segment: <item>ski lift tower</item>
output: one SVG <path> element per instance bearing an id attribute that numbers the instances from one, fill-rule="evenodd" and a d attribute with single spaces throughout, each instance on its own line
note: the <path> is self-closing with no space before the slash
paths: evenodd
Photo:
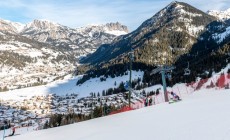
<path id="1" fill-rule="evenodd" d="M 134 57 L 134 53 L 132 47 L 131 50 L 129 54 L 130 62 L 130 70 L 129 83 L 129 93 L 128 97 L 129 103 L 129 109 L 131 106 L 131 98 L 130 100 L 131 96 L 132 80 L 132 64 Z"/>
<path id="2" fill-rule="evenodd" d="M 174 66 L 170 66 L 162 65 L 164 66 L 159 66 L 159 67 L 153 70 L 152 71 L 150 74 L 151 75 L 158 73 L 158 72 L 161 73 L 162 77 L 163 88 L 164 92 L 165 102 L 168 102 L 169 100 L 166 87 L 167 85 L 166 84 L 166 80 L 165 73 L 174 69 L 176 68 Z"/>

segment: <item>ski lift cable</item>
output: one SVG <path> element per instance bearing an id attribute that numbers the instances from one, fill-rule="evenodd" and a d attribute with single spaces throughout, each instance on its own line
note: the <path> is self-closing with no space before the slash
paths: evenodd
<path id="1" fill-rule="evenodd" d="M 208 53 L 204 53 L 203 55 L 199 56 L 199 60 L 196 59 L 198 58 L 195 58 L 186 62 L 181 63 L 174 66 L 179 67 L 185 65 L 185 63 L 189 62 L 191 64 L 189 65 L 194 65 L 201 61 L 202 61 L 206 58 L 210 56 L 206 54 Z M 207 50 L 206 50 L 205 51 L 201 51 L 197 53 L 208 52 Z M 208 50 L 213 50 L 211 49 L 210 49 Z"/>
<path id="2" fill-rule="evenodd" d="M 194 65 L 197 64 L 205 59 L 209 57 L 209 55 L 206 55 L 208 54 L 203 52 L 207 52 L 212 53 L 209 51 L 214 49 L 209 49 L 207 50 L 206 50 L 198 52 L 199 53 L 203 53 L 203 55 L 199 56 L 199 60 L 196 59 L 198 58 L 195 58 L 186 62 L 180 63 L 181 64 L 175 65 L 177 68 L 181 66 L 184 66 L 186 64 L 184 63 L 188 63 L 189 61 L 190 65 Z M 177 71 L 177 73 L 183 72 L 181 71 L 184 69 L 180 69 L 182 70 Z"/>
<path id="3" fill-rule="evenodd" d="M 197 51 L 198 55 L 200 53 L 204 53 L 202 54 L 206 57 L 208 57 L 207 53 L 211 53 L 215 50 L 218 50 L 219 48 L 220 47 L 216 48 L 213 48 L 215 49 L 209 48 L 207 50 Z M 183 62 L 185 63 L 181 63 L 177 65 L 175 65 L 176 67 L 184 65 L 186 65 L 184 64 L 188 62 Z M 190 61 L 190 62 L 197 61 L 197 59 L 195 58 L 191 60 Z M 188 52 L 187 55 L 190 55 Z M 186 55 L 185 53 L 184 55 Z M 202 57 L 202 56 L 201 55 L 201 57 Z M 199 60 L 200 60 L 200 59 L 199 58 Z"/>
<path id="4" fill-rule="evenodd" d="M 193 65 L 197 64 L 205 58 L 209 57 L 209 55 L 205 55 L 205 53 L 197 62 L 197 59 L 194 59 L 190 61 L 190 66 L 192 61 L 193 62 L 194 60 L 194 63 L 192 63 Z M 176 72 L 178 73 L 182 72 L 183 73 L 183 71 L 182 70 L 184 69 L 182 69 Z M 179 76 L 175 76 L 177 77 L 173 77 L 176 78 L 181 77 Z M 229 56 L 229 58 L 230 58 L 230 57 Z M 184 63 L 185 63 L 185 62 L 184 61 Z M 178 65 L 177 64 L 177 66 L 178 66 Z M 191 71 L 190 72 L 191 74 Z"/>

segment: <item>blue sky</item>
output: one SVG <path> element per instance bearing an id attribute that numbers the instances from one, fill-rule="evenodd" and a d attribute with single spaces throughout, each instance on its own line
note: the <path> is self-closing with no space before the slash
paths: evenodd
<path id="1" fill-rule="evenodd" d="M 84 26 L 90 24 L 104 24 L 110 22 L 114 22 L 118 21 L 125 25 L 127 25 L 130 30 L 131 31 L 135 29 L 144 21 L 152 16 L 171 2 L 171 0 L 0 0 L 0 18 L 16 22 L 27 23 L 35 19 L 45 19 L 56 22 L 74 28 Z M 205 12 L 210 9 L 221 10 L 225 10 L 230 7 L 230 0 L 180 0 L 186 2 L 200 9 Z"/>

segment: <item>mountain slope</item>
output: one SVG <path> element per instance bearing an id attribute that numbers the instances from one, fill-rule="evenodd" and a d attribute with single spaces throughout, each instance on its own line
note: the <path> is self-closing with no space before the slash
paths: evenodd
<path id="1" fill-rule="evenodd" d="M 79 83 L 83 83 L 90 78 L 99 77 L 102 75 L 108 76 L 112 76 L 122 75 L 129 69 L 130 53 L 132 47 L 134 54 L 132 69 L 145 71 L 143 80 L 142 82 L 148 86 L 161 83 L 161 77 L 159 74 L 151 75 L 151 71 L 160 65 L 173 65 L 177 68 L 166 73 L 172 77 L 167 79 L 167 84 L 172 85 L 181 82 L 196 82 L 196 77 L 209 78 L 212 72 L 221 70 L 229 61 L 227 60 L 229 56 L 230 32 L 229 33 L 230 22 L 225 21 L 221 21 L 216 18 L 205 13 L 185 3 L 179 2 L 172 2 L 152 17 L 141 24 L 141 26 L 134 31 L 126 35 L 118 37 L 111 44 L 103 45 L 94 53 L 80 60 L 84 64 L 89 64 L 92 68 L 87 69 L 86 73 Z M 187 67 L 190 71 L 190 75 L 184 75 Z"/>
<path id="2" fill-rule="evenodd" d="M 109 43 L 118 35 L 126 34 L 128 31 L 127 27 L 118 23 L 109 23 L 105 25 L 90 26 L 74 29 L 46 20 L 35 20 L 32 22 L 25 25 L 5 20 L 0 20 L 0 63 L 1 71 L 0 78 L 3 78 L 0 82 L 0 91 L 43 84 L 50 82 L 63 76 L 74 70 L 74 66 L 77 58 L 93 52 L 102 44 Z"/>
<path id="3" fill-rule="evenodd" d="M 61 140 L 65 139 L 72 140 L 90 140 L 94 139 L 107 140 L 127 139 L 136 140 L 142 139 L 179 140 L 201 140 L 199 139 L 217 140 L 221 139 L 226 140 L 230 137 L 229 128 L 230 122 L 229 118 L 230 112 L 228 111 L 230 104 L 229 100 L 230 100 L 229 90 L 201 90 L 190 95 L 181 102 L 169 105 L 170 104 L 162 104 L 137 110 L 104 117 L 99 118 L 74 124 L 50 129 L 38 131 L 8 138 L 10 140 L 32 140 L 30 139 L 39 140 Z"/>
<path id="4" fill-rule="evenodd" d="M 0 72 L 1 70 L 0 77 L 1 78 L 0 85 L 0 91 L 4 89 L 5 90 L 37 85 L 52 81 L 57 78 L 66 74 L 74 69 L 73 63 L 74 57 L 72 57 L 58 49 L 47 44 L 38 42 L 16 34 L 11 34 L 7 32 L 0 32 Z"/>
<path id="5" fill-rule="evenodd" d="M 22 31 L 21 30 L 21 35 L 25 36 L 29 38 L 34 39 L 41 42 L 48 43 L 52 45 L 63 49 L 67 51 L 74 51 L 74 56 L 79 57 L 86 54 L 94 52 L 101 44 L 105 44 L 109 43 L 118 35 L 120 35 L 128 33 L 128 30 L 126 26 L 122 25 L 119 23 L 112 23 L 104 25 L 95 25 L 74 29 L 49 21 L 43 20 L 34 20 L 34 21 L 26 25 Z"/>
<path id="6" fill-rule="evenodd" d="M 6 20 L 0 19 L 0 31 L 6 31 L 10 33 L 14 33 L 15 34 L 20 32 L 24 27 L 24 25 L 20 23 L 8 21 Z"/>
<path id="7" fill-rule="evenodd" d="M 129 52 L 131 48 L 134 49 L 135 57 L 135 61 L 147 64 L 153 65 L 166 63 L 166 58 L 163 57 L 169 56 L 168 63 L 172 63 L 181 55 L 189 52 L 192 47 L 197 41 L 202 33 L 206 31 L 209 24 L 216 20 L 216 18 L 205 13 L 185 3 L 179 2 L 173 2 L 170 4 L 155 15 L 149 19 L 142 23 L 142 25 L 133 32 L 123 36 L 119 37 L 109 45 L 104 45 L 99 48 L 94 54 L 90 55 L 80 62 L 93 64 L 97 63 L 106 62 L 116 58 L 117 57 L 121 58 L 126 57 L 127 59 L 127 52 Z"/>

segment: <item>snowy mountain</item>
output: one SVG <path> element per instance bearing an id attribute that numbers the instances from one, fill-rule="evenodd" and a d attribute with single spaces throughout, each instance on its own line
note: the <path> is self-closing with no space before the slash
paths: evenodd
<path id="1" fill-rule="evenodd" d="M 210 10 L 207 12 L 208 14 L 218 18 L 220 20 L 226 20 L 230 19 L 230 8 L 224 11 L 212 10 Z"/>
<path id="2" fill-rule="evenodd" d="M 46 20 L 35 20 L 25 25 L 18 23 L 5 20 L 0 20 L 0 51 L 1 55 L 0 58 L 1 74 L 0 75 L 2 79 L 0 82 L 1 91 L 4 90 L 19 88 L 31 86 L 39 84 L 44 84 L 59 78 L 69 72 L 74 70 L 74 66 L 78 57 L 84 56 L 95 51 L 100 44 L 109 43 L 118 35 L 126 34 L 128 31 L 127 27 L 118 23 L 109 23 L 105 25 L 90 26 L 74 29 Z"/>
<path id="3" fill-rule="evenodd" d="M 127 34 L 128 30 L 126 26 L 122 25 L 119 23 L 109 23 L 105 25 L 95 25 L 74 29 L 70 28 L 66 26 L 60 25 L 60 24 L 45 20 L 34 20 L 33 22 L 26 24 L 24 28 L 20 33 L 20 34 L 29 38 L 34 39 L 41 42 L 48 43 L 52 45 L 63 49 L 64 50 L 70 51 L 74 51 L 74 56 L 79 57 L 94 52 L 101 44 L 105 44 L 110 43 L 113 39 L 119 35 Z"/>
<path id="4" fill-rule="evenodd" d="M 6 20 L 0 19 L 0 31 L 4 31 L 12 33 L 19 33 L 24 27 L 24 25 L 20 23 L 14 22 L 13 22 Z"/>
<path id="5" fill-rule="evenodd" d="M 104 45 L 100 48 L 93 54 L 81 61 L 84 63 L 97 63 L 106 62 L 114 59 L 120 57 L 127 60 L 127 52 L 129 52 L 131 48 L 134 49 L 134 53 L 139 55 L 135 57 L 137 62 L 139 62 L 153 65 L 156 64 L 160 64 L 164 63 L 164 57 L 169 56 L 171 61 L 168 63 L 173 63 L 177 58 L 184 54 L 189 52 L 189 51 L 201 36 L 207 29 L 207 26 L 211 23 L 217 19 L 185 3 L 179 2 L 173 2 L 167 6 L 160 11 L 149 19 L 145 21 L 134 31 L 126 35 L 116 38 L 110 45 L 104 46 Z M 171 54 L 173 50 L 174 54 Z"/>
<path id="6" fill-rule="evenodd" d="M 41 43 L 16 34 L 12 34 L 7 32 L 0 32 L 0 72 L 1 70 L 0 76 L 1 80 L 0 81 L 0 91 L 7 91 L 5 90 L 20 88 L 33 86 L 47 83 L 52 81 L 56 78 L 57 80 L 61 76 L 65 75 L 69 73 L 69 71 L 73 71 L 74 69 L 73 63 L 74 57 L 68 56 L 68 54 L 58 49 L 47 44 Z"/>
<path id="7" fill-rule="evenodd" d="M 89 25 L 85 27 L 83 27 L 77 28 L 77 31 L 82 33 L 83 34 L 91 34 L 92 36 L 92 33 L 97 31 L 104 32 L 110 34 L 117 35 L 115 36 L 124 35 L 128 33 L 128 30 L 126 26 L 122 25 L 118 22 L 115 23 L 108 23 L 104 25 Z"/>
<path id="8" fill-rule="evenodd" d="M 144 22 L 134 31 L 126 35 L 116 38 L 111 44 L 103 45 L 95 52 L 82 59 L 81 62 L 87 64 L 91 64 L 92 68 L 88 70 L 82 79 L 82 83 L 87 79 L 94 77 L 98 77 L 102 75 L 111 76 L 122 74 L 129 68 L 130 54 L 130 50 L 133 49 L 133 62 L 132 69 L 145 71 L 145 80 L 146 84 L 158 84 L 162 81 L 160 75 L 150 75 L 151 71 L 155 68 L 162 65 L 172 65 L 176 67 L 173 71 L 169 72 L 172 76 L 169 83 L 174 84 L 180 82 L 188 82 L 195 81 L 195 77 L 202 75 L 204 77 L 210 77 L 212 72 L 221 70 L 229 61 L 225 60 L 229 58 L 230 46 L 230 36 L 229 31 L 230 23 L 218 20 L 218 19 L 192 6 L 182 2 L 172 2 L 153 16 Z M 186 67 L 189 67 L 191 73 L 185 77 L 184 72 Z M 209 72 L 209 74 L 205 74 L 205 70 Z"/>
<path id="9" fill-rule="evenodd" d="M 8 32 L 13 34 L 22 35 L 29 38 L 40 42 L 47 43 L 58 48 L 73 54 L 75 57 L 79 57 L 84 56 L 95 51 L 100 45 L 105 44 L 111 43 L 117 36 L 123 35 L 128 33 L 127 27 L 118 23 L 108 23 L 104 25 L 92 25 L 84 27 L 74 29 L 48 20 L 35 20 L 29 23 L 24 25 L 20 23 L 13 22 L 5 20 L 0 20 L 0 31 Z"/>

